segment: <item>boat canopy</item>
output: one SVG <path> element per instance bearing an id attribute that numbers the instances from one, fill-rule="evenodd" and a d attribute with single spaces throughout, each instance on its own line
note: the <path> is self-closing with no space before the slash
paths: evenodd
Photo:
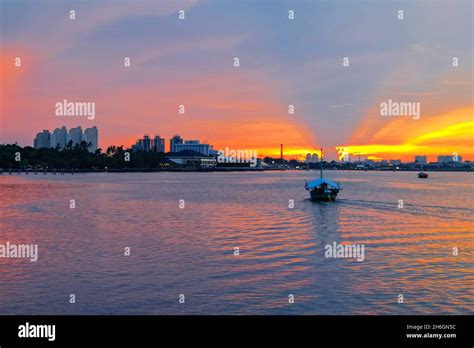
<path id="1" fill-rule="evenodd" d="M 340 190 L 340 185 L 331 180 L 324 178 L 319 178 L 317 179 L 306 183 L 306 189 L 311 190 L 318 186 L 323 185 L 321 184 L 325 183 L 332 188 Z"/>

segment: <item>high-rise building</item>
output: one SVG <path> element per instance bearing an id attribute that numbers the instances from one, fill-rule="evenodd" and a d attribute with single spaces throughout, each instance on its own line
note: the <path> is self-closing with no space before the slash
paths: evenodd
<path id="1" fill-rule="evenodd" d="M 143 140 L 141 139 L 137 139 L 136 143 L 133 146 L 132 144 L 131 150 L 134 152 L 143 150 Z"/>
<path id="2" fill-rule="evenodd" d="M 37 134 L 34 140 L 34 147 L 37 148 L 48 147 L 62 149 L 66 148 L 69 142 L 72 141 L 72 149 L 77 145 L 80 145 L 82 141 L 85 141 L 91 145 L 87 148 L 91 152 L 95 152 L 98 148 L 98 130 L 96 126 L 86 129 L 83 134 L 81 127 L 72 128 L 68 131 L 64 125 L 63 127 L 54 129 L 55 130 L 51 133 L 47 130 L 43 130 L 43 132 Z"/>
<path id="3" fill-rule="evenodd" d="M 446 156 L 442 155 L 444 156 L 438 156 L 438 163 L 441 164 L 447 163 L 451 162 L 451 156 Z"/>
<path id="4" fill-rule="evenodd" d="M 136 144 L 132 146 L 132 150 L 135 151 L 142 151 L 144 150 L 143 143 L 143 139 L 137 139 Z"/>
<path id="5" fill-rule="evenodd" d="M 132 151 L 136 152 L 139 151 L 143 151 L 143 139 L 137 139 L 136 143 L 131 147 Z"/>
<path id="6" fill-rule="evenodd" d="M 67 131 L 66 127 L 63 126 L 62 128 L 56 128 L 53 132 L 50 137 L 50 147 L 55 148 L 64 149 L 66 145 L 67 141 Z"/>
<path id="7" fill-rule="evenodd" d="M 314 153 L 311 155 L 309 152 L 306 156 L 306 158 L 305 162 L 308 163 L 317 163 L 319 162 L 319 158 L 318 154 Z"/>
<path id="8" fill-rule="evenodd" d="M 36 149 L 45 148 L 49 148 L 50 146 L 50 134 L 49 130 L 43 130 L 42 132 L 38 133 L 37 134 L 34 140 L 34 148 Z"/>
<path id="9" fill-rule="evenodd" d="M 148 134 L 145 134 L 143 140 L 143 150 L 147 152 L 151 150 L 151 140 Z"/>
<path id="10" fill-rule="evenodd" d="M 132 147 L 132 151 L 145 151 L 147 152 L 153 150 L 159 152 L 164 152 L 165 150 L 165 146 L 164 142 L 165 140 L 158 135 L 155 136 L 152 140 L 149 135 L 145 134 L 143 138 L 139 139 L 138 138 L 136 142 Z"/>
<path id="11" fill-rule="evenodd" d="M 159 135 L 155 135 L 152 146 L 153 150 L 157 152 L 165 152 L 165 139 L 160 137 Z"/>
<path id="12" fill-rule="evenodd" d="M 452 163 L 462 163 L 462 156 L 456 155 L 448 155 L 444 156 L 438 156 L 438 162 L 439 164 Z"/>
<path id="13" fill-rule="evenodd" d="M 54 134 L 54 130 L 53 133 L 50 134 L 50 143 L 49 147 L 52 148 L 59 148 L 59 144 L 57 140 L 56 142 L 56 135 Z M 58 129 L 57 127 L 56 129 Z"/>
<path id="14" fill-rule="evenodd" d="M 170 140 L 170 152 L 177 152 L 181 150 L 177 150 L 175 146 L 178 145 L 183 144 L 183 139 L 178 135 L 174 135 Z"/>
<path id="15" fill-rule="evenodd" d="M 73 149 L 76 145 L 80 145 L 80 144 L 83 139 L 83 136 L 82 129 L 79 125 L 78 127 L 70 129 L 67 138 L 67 142 L 68 144 L 71 140 L 72 141 L 72 145 Z"/>
<path id="16" fill-rule="evenodd" d="M 427 156 L 415 156 L 415 163 L 420 164 L 427 164 Z"/>
<path id="17" fill-rule="evenodd" d="M 88 151 L 94 153 L 98 148 L 98 131 L 97 127 L 93 126 L 95 127 L 85 129 L 84 132 L 83 140 L 88 144 Z"/>

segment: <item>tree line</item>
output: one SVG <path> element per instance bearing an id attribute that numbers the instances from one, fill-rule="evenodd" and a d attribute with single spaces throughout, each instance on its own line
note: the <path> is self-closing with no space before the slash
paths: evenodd
<path id="1" fill-rule="evenodd" d="M 22 147 L 16 144 L 0 145 L 0 168 L 6 169 L 11 168 L 15 169 L 31 167 L 35 168 L 78 169 L 103 169 L 108 168 L 113 169 L 136 168 L 158 168 L 165 163 L 164 153 L 159 153 L 152 151 L 148 152 L 142 151 L 133 152 L 129 149 L 126 149 L 122 146 L 109 146 L 104 153 L 100 147 L 93 153 L 87 150 L 89 144 L 83 141 L 73 147 L 70 141 L 65 148 L 61 150 L 58 148 L 44 148 L 36 149 L 30 146 Z"/>

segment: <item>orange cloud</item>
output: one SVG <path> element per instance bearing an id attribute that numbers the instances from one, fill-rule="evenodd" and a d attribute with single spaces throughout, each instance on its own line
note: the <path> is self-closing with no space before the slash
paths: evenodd
<path id="1" fill-rule="evenodd" d="M 21 95 L 21 90 L 31 74 L 32 68 L 36 61 L 36 57 L 30 52 L 21 47 L 15 47 L 3 45 L 0 54 L 0 116 L 1 126 L 0 128 L 2 137 L 4 136 L 7 127 L 14 126 L 17 106 L 25 104 L 25 100 Z"/>
<path id="2" fill-rule="evenodd" d="M 425 121 L 419 120 L 396 119 L 390 122 L 377 131 L 363 144 L 352 144 L 343 146 L 346 152 L 351 154 L 358 153 L 375 159 L 386 158 L 412 160 L 414 155 L 429 155 L 433 161 L 437 155 L 445 155 L 455 153 L 462 155 L 464 159 L 472 159 L 474 155 L 474 107 L 466 107 L 427 117 Z"/>
<path id="3" fill-rule="evenodd" d="M 186 139 L 197 139 L 211 143 L 216 148 L 256 149 L 260 156 L 280 156 L 280 144 L 284 144 L 285 154 L 290 158 L 301 157 L 314 150 L 307 148 L 315 143 L 312 133 L 293 116 L 288 114 L 288 106 L 277 100 L 276 87 L 269 83 L 256 72 L 243 71 L 239 72 L 231 71 L 194 79 L 176 76 L 167 84 L 154 85 L 150 84 L 124 89 L 114 89 L 113 93 L 102 96 L 98 101 L 97 110 L 102 110 L 103 116 L 98 113 L 96 118 L 101 135 L 101 147 L 120 144 L 129 146 L 145 133 L 152 135 L 159 134 L 167 139 L 177 133 Z M 181 104 L 185 106 L 185 114 L 178 114 L 178 108 Z"/>
<path id="4" fill-rule="evenodd" d="M 167 139 L 177 133 L 186 139 L 197 139 L 211 143 L 217 149 L 227 147 L 257 149 L 260 156 L 271 155 L 279 156 L 281 142 L 285 148 L 285 154 L 291 157 L 302 157 L 315 142 L 312 133 L 295 117 L 287 112 L 288 106 L 278 100 L 278 87 L 259 72 L 246 69 L 230 69 L 213 73 L 182 73 L 170 72 L 160 75 L 160 82 L 155 84 L 156 78 L 149 77 L 128 81 L 133 71 L 114 68 L 102 71 L 93 71 L 80 66 L 66 74 L 61 73 L 65 67 L 56 65 L 54 71 L 50 71 L 44 59 L 36 58 L 36 70 L 26 70 L 33 59 L 32 55 L 24 55 L 28 60 L 24 70 L 13 68 L 13 59 L 20 50 L 16 49 L 2 56 L 2 81 L 8 84 L 1 108 L 3 120 L 7 126 L 7 137 L 31 145 L 35 134 L 43 129 L 52 129 L 64 125 L 69 128 L 80 125 L 84 128 L 96 125 L 99 129 L 99 144 L 103 149 L 111 145 L 131 145 L 146 132 L 152 135 L 159 134 Z M 62 99 L 96 102 L 96 118 L 92 121 L 79 117 L 71 118 L 54 116 L 54 104 Z M 183 115 L 178 114 L 179 104 L 184 104 L 187 112 Z M 99 81 L 101 85 L 91 85 L 91 81 Z"/>

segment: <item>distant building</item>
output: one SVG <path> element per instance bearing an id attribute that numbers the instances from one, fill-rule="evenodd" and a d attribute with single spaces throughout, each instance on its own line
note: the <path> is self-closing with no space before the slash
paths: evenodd
<path id="1" fill-rule="evenodd" d="M 427 164 L 427 156 L 415 156 L 415 160 L 414 162 L 418 164 Z"/>
<path id="2" fill-rule="evenodd" d="M 71 140 L 73 149 L 76 145 L 80 145 L 83 140 L 91 144 L 88 149 L 91 153 L 98 149 L 98 132 L 97 127 L 88 128 L 83 133 L 81 127 L 72 128 L 68 131 L 64 125 L 63 127 L 54 129 L 55 130 L 51 133 L 47 130 L 43 130 L 43 132 L 37 134 L 34 140 L 34 148 L 53 148 L 61 150 L 67 147 L 68 144 Z"/>
<path id="3" fill-rule="evenodd" d="M 145 134 L 143 140 L 143 150 L 147 152 L 151 150 L 151 140 L 148 134 Z"/>
<path id="4" fill-rule="evenodd" d="M 51 135 L 50 140 L 50 147 L 54 148 L 63 149 L 66 147 L 67 141 L 67 130 L 65 126 L 61 127 L 63 128 L 56 128 Z"/>
<path id="5" fill-rule="evenodd" d="M 78 127 L 70 129 L 67 138 L 67 142 L 68 144 L 71 140 L 72 141 L 72 145 L 73 149 L 76 145 L 80 145 L 80 144 L 83 139 L 83 136 L 82 129 L 79 125 Z"/>
<path id="6" fill-rule="evenodd" d="M 203 155 L 208 156 L 209 156 L 212 148 L 211 145 L 207 144 L 202 144 L 197 140 L 188 140 L 181 144 L 174 144 L 174 151 L 171 152 L 178 152 L 182 151 L 187 150 L 195 151 Z"/>
<path id="7" fill-rule="evenodd" d="M 439 164 L 443 164 L 448 162 L 450 161 L 450 157 L 452 156 L 438 156 L 438 162 Z"/>
<path id="8" fill-rule="evenodd" d="M 399 165 L 401 164 L 401 160 L 397 160 L 399 159 L 395 160 L 390 160 L 390 164 L 395 165 Z"/>
<path id="9" fill-rule="evenodd" d="M 155 135 L 152 145 L 153 150 L 157 152 L 165 152 L 165 139 L 160 137 L 159 135 Z"/>
<path id="10" fill-rule="evenodd" d="M 182 150 L 181 152 L 175 153 L 171 153 L 166 156 L 167 160 L 174 164 L 182 167 L 193 168 L 211 168 L 215 167 L 217 163 L 216 158 L 209 156 L 205 156 L 200 153 L 193 150 Z M 184 145 L 183 143 L 178 145 Z"/>
<path id="11" fill-rule="evenodd" d="M 148 134 L 145 134 L 143 138 L 139 139 L 138 138 L 136 142 L 132 147 L 132 151 L 136 152 L 137 151 L 144 151 L 148 152 L 152 150 L 158 152 L 164 152 L 165 150 L 165 139 L 161 138 L 158 134 L 152 140 Z"/>
<path id="12" fill-rule="evenodd" d="M 34 148 L 36 149 L 45 148 L 49 148 L 50 146 L 50 134 L 49 130 L 43 130 L 42 132 L 38 133 L 37 134 L 34 140 Z"/>
<path id="13" fill-rule="evenodd" d="M 439 164 L 456 163 L 462 163 L 462 156 L 456 155 L 448 155 L 444 156 L 438 156 L 438 162 Z"/>
<path id="14" fill-rule="evenodd" d="M 178 145 L 183 144 L 183 139 L 178 135 L 174 135 L 170 140 L 170 152 L 178 152 L 175 147 L 175 145 Z"/>
<path id="15" fill-rule="evenodd" d="M 318 154 L 314 153 L 311 155 L 309 152 L 306 156 L 306 158 L 305 163 L 309 164 L 310 163 L 317 163 L 319 162 L 319 158 Z"/>
<path id="16" fill-rule="evenodd" d="M 133 152 L 142 151 L 143 149 L 143 139 L 137 139 L 136 143 L 134 145 L 133 144 L 131 148 Z"/>
<path id="17" fill-rule="evenodd" d="M 95 127 L 85 129 L 83 139 L 87 144 L 91 143 L 88 147 L 88 151 L 94 153 L 98 148 L 98 131 L 97 127 L 93 126 Z"/>

